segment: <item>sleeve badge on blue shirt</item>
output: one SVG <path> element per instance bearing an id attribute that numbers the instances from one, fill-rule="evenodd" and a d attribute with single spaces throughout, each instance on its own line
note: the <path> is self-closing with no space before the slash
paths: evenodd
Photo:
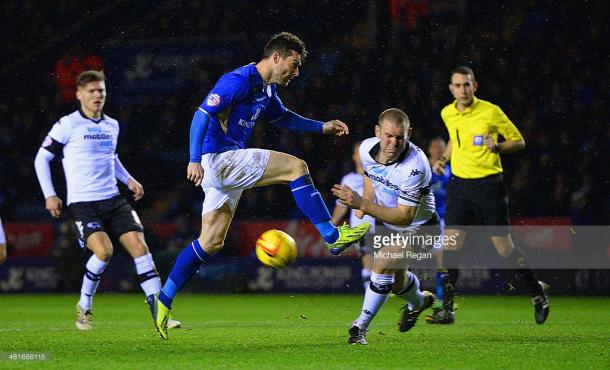
<path id="1" fill-rule="evenodd" d="M 206 105 L 211 107 L 215 107 L 220 105 L 221 101 L 221 99 L 219 95 L 215 93 L 210 93 L 212 94 L 209 94 L 206 100 Z"/>

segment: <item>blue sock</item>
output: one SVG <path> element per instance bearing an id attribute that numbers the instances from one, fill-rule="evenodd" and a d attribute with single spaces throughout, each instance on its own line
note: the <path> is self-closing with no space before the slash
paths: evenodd
<path id="1" fill-rule="evenodd" d="M 315 226 L 327 243 L 334 243 L 340 237 L 336 227 L 330 222 L 331 218 L 330 214 L 320 194 L 314 186 L 310 175 L 306 174 L 289 183 L 294 198 L 299 208 Z"/>
<path id="2" fill-rule="evenodd" d="M 183 250 L 179 255 L 170 274 L 159 295 L 159 299 L 166 307 L 170 308 L 176 293 L 182 289 L 185 284 L 197 271 L 202 263 L 207 261 L 210 257 L 202 248 L 198 240 L 194 240 L 190 245 L 183 249 Z"/>

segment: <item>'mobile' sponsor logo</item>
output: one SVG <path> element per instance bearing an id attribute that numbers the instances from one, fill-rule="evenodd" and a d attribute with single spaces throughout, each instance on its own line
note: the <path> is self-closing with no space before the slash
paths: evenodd
<path id="1" fill-rule="evenodd" d="M 372 179 L 385 185 L 395 190 L 399 190 L 399 188 L 398 186 L 391 183 L 388 179 L 378 176 L 371 174 L 365 171 L 365 175 Z"/>
<path id="2" fill-rule="evenodd" d="M 85 140 L 112 140 L 112 135 L 107 134 L 103 133 L 100 133 L 96 134 L 85 134 L 84 137 Z"/>

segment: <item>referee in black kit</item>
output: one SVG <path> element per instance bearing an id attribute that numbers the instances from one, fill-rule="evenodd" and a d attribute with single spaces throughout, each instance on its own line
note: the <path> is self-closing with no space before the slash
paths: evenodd
<path id="1" fill-rule="evenodd" d="M 443 156 L 433 166 L 433 170 L 439 174 L 443 173 L 445 165 L 450 161 L 453 175 L 447 190 L 448 196 L 446 214 L 446 236 L 457 241 L 454 245 L 445 245 L 443 256 L 444 266 L 448 268 L 443 275 L 443 305 L 426 318 L 428 323 L 449 324 L 455 321 L 453 305 L 455 285 L 459 276 L 458 263 L 458 254 L 467 232 L 458 228 L 464 225 L 481 225 L 490 226 L 490 234 L 491 240 L 499 255 L 506 260 L 509 266 L 515 269 L 519 278 L 527 283 L 535 310 L 535 319 L 538 324 L 544 323 L 549 313 L 549 306 L 547 296 L 548 285 L 538 280 L 528 265 L 526 257 L 521 250 L 515 247 L 512 239 L 508 213 L 508 201 L 502 178 L 503 171 L 499 154 L 508 154 L 523 149 L 525 145 L 523 137 L 515 126 L 498 106 L 475 97 L 477 86 L 473 71 L 468 67 L 462 66 L 454 69 L 451 73 L 449 88 L 455 100 L 440 112 L 449 134 L 450 139 Z M 506 140 L 498 143 L 499 134 Z"/>

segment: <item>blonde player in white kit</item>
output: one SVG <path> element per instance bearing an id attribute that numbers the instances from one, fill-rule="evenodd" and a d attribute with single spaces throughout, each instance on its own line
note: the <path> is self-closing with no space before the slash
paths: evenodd
<path id="1" fill-rule="evenodd" d="M 348 215 L 349 226 L 354 227 L 363 223 L 367 222 L 372 225 L 367 235 L 368 236 L 375 232 L 375 221 L 373 217 L 366 215 L 360 218 L 355 215 L 356 211 L 350 209 L 338 200 L 333 211 L 331 221 L 334 225 L 339 226 Z M 345 175 L 341 180 L 341 185 L 345 185 L 355 191 L 362 197 L 364 186 L 364 172 L 359 154 L 359 150 L 361 142 L 356 142 L 353 146 L 352 158 L 355 168 L 355 172 L 351 172 Z M 365 292 L 370 283 L 370 279 L 373 260 L 373 255 L 372 240 L 366 237 L 359 241 L 359 249 L 362 266 L 361 273 L 361 278 Z"/>
<path id="2" fill-rule="evenodd" d="M 120 161 L 116 152 L 120 123 L 103 113 L 106 95 L 105 75 L 98 71 L 85 71 L 76 78 L 77 91 L 76 95 L 81 108 L 56 122 L 42 144 L 35 159 L 35 168 L 45 199 L 46 208 L 55 219 L 62 213 L 63 203 L 54 190 L 49 163 L 57 155 L 63 156 L 62 163 L 67 184 L 67 203 L 70 215 L 74 218 L 81 248 L 87 247 L 93 254 L 87 262 L 77 309 L 76 327 L 80 330 L 92 330 L 92 301 L 101 277 L 113 254 L 112 238 L 118 240 L 133 258 L 140 283 L 150 307 L 161 287 L 161 282 L 143 234 L 143 227 L 135 211 L 119 192 L 117 179 L 126 185 L 134 193 L 133 197 L 136 202 L 144 196 L 143 186 L 130 175 Z M 172 320 L 171 326 L 176 327 L 181 323 Z"/>
<path id="3" fill-rule="evenodd" d="M 355 210 L 359 216 L 369 215 L 381 222 L 393 233 L 401 236 L 414 235 L 422 233 L 440 233 L 433 195 L 430 191 L 431 171 L 426 155 L 417 147 L 408 141 L 411 130 L 408 116 L 400 109 L 392 108 L 382 112 L 375 127 L 375 137 L 362 141 L 359 152 L 365 175 L 363 197 L 346 185 L 334 185 L 332 192 L 344 205 Z M 413 328 L 419 314 L 432 305 L 435 299 L 433 294 L 419 289 L 419 279 L 407 269 L 408 260 L 401 258 L 375 258 L 370 284 L 365 293 L 364 301 L 360 315 L 349 330 L 348 344 L 367 344 L 366 335 L 370 323 L 392 293 L 408 301 L 401 318 L 399 330 L 403 332 Z M 390 243 L 381 245 L 380 251 L 399 252 L 402 246 Z"/>

